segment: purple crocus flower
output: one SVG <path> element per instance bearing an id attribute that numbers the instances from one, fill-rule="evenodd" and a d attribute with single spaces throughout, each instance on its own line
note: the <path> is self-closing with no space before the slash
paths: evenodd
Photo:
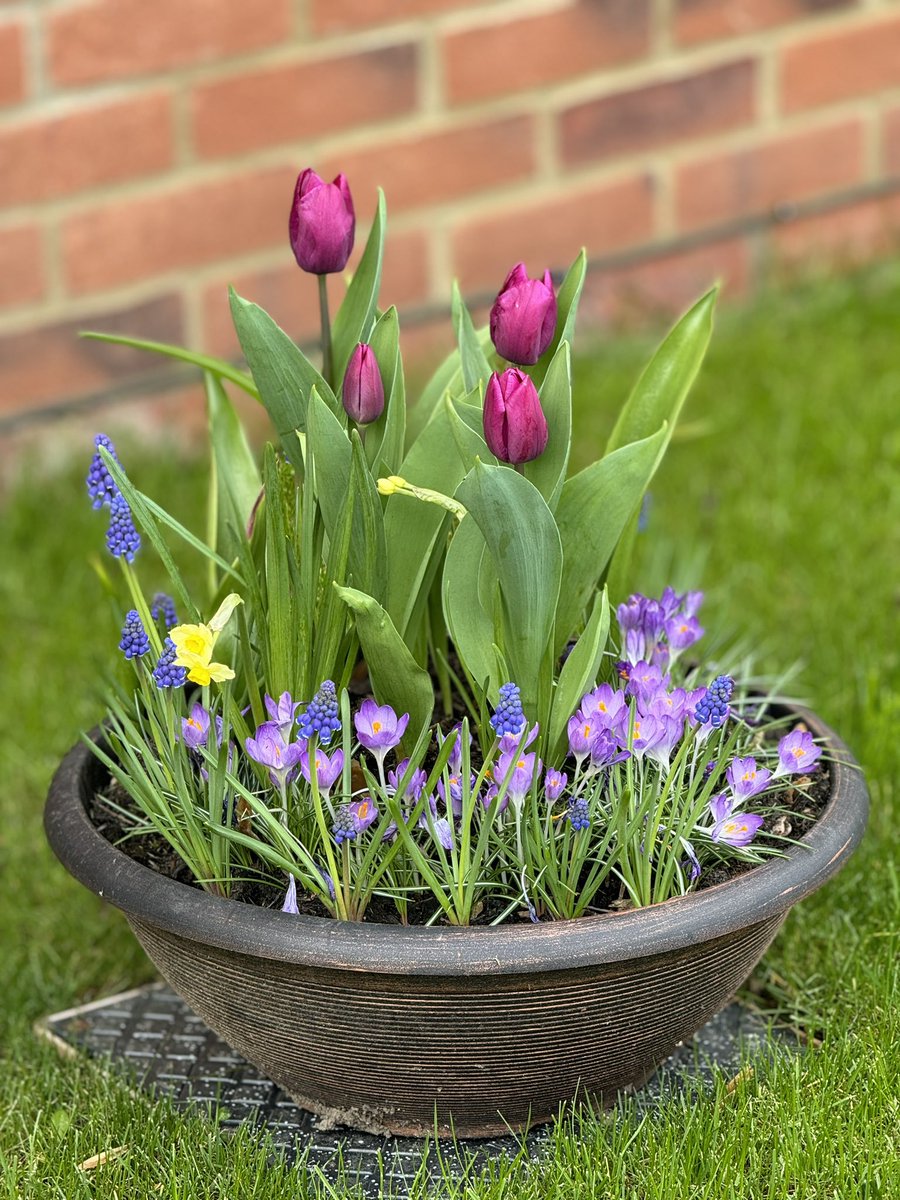
<path id="1" fill-rule="evenodd" d="M 709 808 L 715 822 L 720 823 L 727 819 L 731 814 L 735 803 L 734 799 L 729 797 L 725 793 L 721 793 L 712 797 L 709 803 Z"/>
<path id="2" fill-rule="evenodd" d="M 201 704 L 195 703 L 192 707 L 190 716 L 182 719 L 182 739 L 186 747 L 191 750 L 196 750 L 207 745 L 210 726 L 210 714 Z"/>
<path id="3" fill-rule="evenodd" d="M 445 851 L 453 849 L 453 836 L 451 827 L 447 819 L 443 817 L 433 817 L 429 827 L 435 839 Z M 420 818 L 420 825 L 423 823 Z"/>
<path id="4" fill-rule="evenodd" d="M 487 788 L 481 799 L 482 804 L 485 810 L 489 810 L 494 801 L 497 798 L 499 791 L 497 784 L 491 783 Z M 509 794 L 507 791 L 500 800 L 497 807 L 497 815 L 502 814 L 508 806 L 509 802 Z"/>
<path id="5" fill-rule="evenodd" d="M 644 707 L 644 711 L 655 716 L 675 719 L 680 722 L 684 720 L 688 697 L 686 691 L 680 687 L 669 691 L 661 689 L 654 693 Z"/>
<path id="6" fill-rule="evenodd" d="M 650 718 L 657 723 L 656 733 L 651 742 L 644 746 L 644 752 L 663 768 L 668 768 L 672 752 L 681 740 L 684 730 L 684 725 L 682 720 L 665 715 Z"/>
<path id="7" fill-rule="evenodd" d="M 602 684 L 582 697 L 581 713 L 595 718 L 595 725 L 610 729 L 617 729 L 628 722 L 628 705 L 624 691 L 619 689 L 614 689 L 608 684 Z"/>
<path id="8" fill-rule="evenodd" d="M 729 765 L 726 771 L 726 779 L 736 801 L 743 801 L 757 794 L 765 789 L 773 773 L 765 767 L 758 767 L 754 757 L 735 757 Z"/>
<path id="9" fill-rule="evenodd" d="M 399 744 L 406 730 L 409 720 L 409 714 L 405 714 L 399 718 L 390 705 L 378 706 L 372 698 L 366 698 L 354 716 L 354 723 L 358 739 L 361 745 L 372 753 L 381 767 L 388 751 Z"/>
<path id="10" fill-rule="evenodd" d="M 318 788 L 321 793 L 327 797 L 332 787 L 343 771 L 344 757 L 342 749 L 336 749 L 330 757 L 322 748 L 317 746 L 314 755 L 314 763 Z M 306 780 L 311 783 L 311 774 L 312 766 L 309 752 L 306 748 L 301 751 L 299 760 L 301 772 Z"/>
<path id="11" fill-rule="evenodd" d="M 544 781 L 544 792 L 546 800 L 552 803 L 556 801 L 565 789 L 568 782 L 568 777 L 566 773 L 558 771 L 554 769 L 548 769 L 545 774 Z"/>
<path id="12" fill-rule="evenodd" d="M 580 709 L 568 720 L 567 727 L 569 749 L 579 765 L 590 752 L 592 743 L 603 727 L 595 712 L 588 713 Z"/>
<path id="13" fill-rule="evenodd" d="M 727 817 L 715 824 L 710 832 L 710 837 L 713 842 L 722 842 L 737 848 L 745 847 L 751 842 L 762 825 L 764 818 L 756 814 L 744 813 L 738 813 Z"/>
<path id="14" fill-rule="evenodd" d="M 514 805 L 520 805 L 531 787 L 535 773 L 540 771 L 542 765 L 534 753 L 527 754 L 521 753 L 501 753 L 498 757 L 493 769 L 493 776 L 498 787 L 502 787 L 511 765 L 513 767 L 507 787 L 507 792 Z"/>
<path id="15" fill-rule="evenodd" d="M 601 729 L 593 739 L 590 746 L 590 772 L 596 772 L 626 760 L 630 757 L 630 752 L 620 746 L 616 732 L 608 729 Z"/>
<path id="16" fill-rule="evenodd" d="M 691 867 L 690 872 L 690 882 L 694 882 L 701 875 L 701 867 L 692 843 L 682 837 L 681 841 Z"/>
<path id="17" fill-rule="evenodd" d="M 669 646 L 673 657 L 692 645 L 703 636 L 705 630 L 700 625 L 696 618 L 679 615 L 666 620 L 665 631 Z"/>
<path id="18" fill-rule="evenodd" d="M 299 911 L 297 903 L 297 897 L 296 882 L 293 874 L 289 874 L 289 881 L 281 911 L 299 916 Z"/>
<path id="19" fill-rule="evenodd" d="M 781 738 L 778 745 L 779 765 L 775 772 L 776 776 L 806 772 L 818 760 L 822 753 L 821 748 L 815 745 L 811 733 L 805 730 L 796 730 Z"/>
<path id="20" fill-rule="evenodd" d="M 306 748 L 306 743 L 302 740 L 286 743 L 276 722 L 264 722 L 256 731 L 255 737 L 247 738 L 245 742 L 246 753 L 257 763 L 269 769 L 269 774 L 273 787 L 281 790 L 287 785 Z"/>
<path id="21" fill-rule="evenodd" d="M 660 667 L 643 660 L 632 664 L 628 683 L 625 690 L 627 695 L 635 697 L 640 705 L 646 706 L 658 692 L 667 690 L 670 680 L 669 676 L 664 674 Z"/>
<path id="22" fill-rule="evenodd" d="M 448 785 L 446 789 L 442 779 L 438 781 L 437 786 L 438 793 L 446 809 L 456 818 L 462 816 L 463 802 L 462 776 L 457 769 L 448 778 Z M 470 792 L 476 781 L 476 775 L 470 774 Z"/>
<path id="23" fill-rule="evenodd" d="M 410 797 L 416 804 L 420 798 L 427 779 L 427 773 L 419 767 L 413 771 L 402 793 L 398 791 L 400 784 L 409 765 L 409 759 L 405 758 L 393 769 L 388 772 L 387 777 L 388 783 L 393 790 L 394 794 L 401 798 Z"/>
<path id="24" fill-rule="evenodd" d="M 348 805 L 348 811 L 353 819 L 358 833 L 362 833 L 378 819 L 379 811 L 369 796 L 364 796 Z"/>
<path id="25" fill-rule="evenodd" d="M 265 705 L 271 721 L 277 725 L 285 741 L 289 741 L 292 735 L 297 711 L 301 706 L 299 702 L 294 702 L 290 693 L 285 690 L 276 702 L 267 693 L 264 698 Z"/>
<path id="26" fill-rule="evenodd" d="M 539 724 L 535 723 L 529 731 L 524 728 L 517 734 L 507 733 L 500 737 L 498 747 L 499 753 L 514 753 L 525 749 L 533 743 L 539 731 Z"/>

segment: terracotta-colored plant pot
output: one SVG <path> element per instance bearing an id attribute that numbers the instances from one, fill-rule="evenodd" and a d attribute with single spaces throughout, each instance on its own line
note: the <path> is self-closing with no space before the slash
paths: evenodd
<path id="1" fill-rule="evenodd" d="M 859 842 L 867 822 L 868 796 L 862 775 L 842 742 L 810 713 L 798 712 L 816 735 L 827 739 L 833 785 L 827 808 L 799 845 L 734 880 L 649 908 L 555 923 L 461 929 L 357 924 L 280 913 L 214 897 L 140 866 L 100 836 L 86 814 L 85 801 L 104 779 L 103 768 L 84 744 L 69 752 L 52 782 L 45 814 L 46 833 L 57 856 L 76 879 L 124 912 L 137 937 L 166 980 L 225 1041 L 284 1088 L 301 1106 L 360 1129 L 401 1134 L 454 1131 L 461 1136 L 487 1136 L 547 1120 L 575 1093 L 611 1103 L 618 1089 L 643 1082 L 672 1051 L 726 1005 L 770 944 L 791 906 L 835 875 Z"/>

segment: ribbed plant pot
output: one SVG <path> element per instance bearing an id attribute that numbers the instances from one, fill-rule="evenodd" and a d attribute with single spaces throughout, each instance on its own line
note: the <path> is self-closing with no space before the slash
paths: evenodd
<path id="1" fill-rule="evenodd" d="M 619 1089 L 641 1084 L 677 1047 L 727 1004 L 770 944 L 790 908 L 840 870 L 866 828 L 868 796 L 862 775 L 841 740 L 811 714 L 798 711 L 816 736 L 827 738 L 832 784 L 828 806 L 797 847 L 732 880 L 649 908 L 562 922 L 459 929 L 348 923 L 288 914 L 214 897 L 139 865 L 97 833 L 85 805 L 106 776 L 87 746 L 77 745 L 65 758 L 52 782 L 45 814 L 46 833 L 58 858 L 80 882 L 123 911 L 144 949 L 173 988 L 228 1044 L 272 1078 L 303 1107 L 358 1129 L 399 1134 L 450 1133 L 468 1137 L 493 1135 L 552 1119 L 560 1103 L 578 1095 L 610 1104 Z"/>

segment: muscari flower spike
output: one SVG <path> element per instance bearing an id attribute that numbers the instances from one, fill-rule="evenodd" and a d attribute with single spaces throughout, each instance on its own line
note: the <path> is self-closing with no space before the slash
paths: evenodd
<path id="1" fill-rule="evenodd" d="M 572 826 L 573 830 L 578 831 L 588 829 L 591 825 L 588 802 L 586 798 L 582 796 L 577 796 L 570 799 L 568 812 L 565 814 Z"/>
<path id="2" fill-rule="evenodd" d="M 349 805 L 343 805 L 336 812 L 332 830 L 336 842 L 339 846 L 346 840 L 354 840 L 357 836 L 357 824 Z"/>
<path id="3" fill-rule="evenodd" d="M 150 649 L 150 642 L 138 612 L 133 609 L 127 613 L 123 627 L 119 647 L 126 659 L 140 657 L 148 653 Z"/>
<path id="4" fill-rule="evenodd" d="M 163 651 L 152 674 L 158 688 L 178 688 L 183 687 L 187 679 L 187 671 L 183 667 L 175 665 L 175 660 L 177 653 L 177 648 L 175 644 L 170 638 L 166 638 Z"/>
<path id="5" fill-rule="evenodd" d="M 709 724 L 715 728 L 722 726 L 729 714 L 729 702 L 733 692 L 734 684 L 734 679 L 726 675 L 720 675 L 714 679 L 696 705 L 695 710 L 695 718 L 698 724 Z"/>
<path id="6" fill-rule="evenodd" d="M 334 683 L 330 680 L 324 680 L 299 720 L 299 733 L 302 738 L 309 739 L 317 734 L 320 744 L 327 744 L 335 733 L 339 732 L 341 728 L 338 712 L 338 700 Z"/>
<path id="7" fill-rule="evenodd" d="M 508 734 L 520 734 L 525 726 L 526 721 L 522 707 L 519 688 L 514 682 L 508 682 L 499 687 L 499 700 L 490 722 L 498 737 Z"/>
<path id="8" fill-rule="evenodd" d="M 174 600 L 167 594 L 160 592 L 155 594 L 152 600 L 150 609 L 151 617 L 156 621 L 162 620 L 166 629 L 170 629 L 177 624 L 177 615 Z"/>
<path id="9" fill-rule="evenodd" d="M 135 556 L 141 547 L 141 538 L 134 525 L 130 507 L 121 493 L 117 493 L 110 500 L 110 522 L 106 537 L 107 548 L 112 557 L 123 558 L 130 563 L 134 561 Z"/>
<path id="10" fill-rule="evenodd" d="M 109 504 L 120 492 L 99 452 L 100 447 L 104 447 L 118 464 L 118 460 L 114 445 L 110 439 L 104 434 L 98 434 L 93 441 L 97 449 L 91 461 L 86 479 L 87 490 L 94 509 L 99 509 L 105 504 Z"/>

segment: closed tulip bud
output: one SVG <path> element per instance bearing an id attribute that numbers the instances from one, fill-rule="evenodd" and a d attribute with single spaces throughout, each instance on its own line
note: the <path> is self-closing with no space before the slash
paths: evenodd
<path id="1" fill-rule="evenodd" d="M 534 365 L 552 342 L 557 320 L 557 303 L 549 271 L 545 271 L 543 280 L 529 278 L 524 263 L 519 263 L 509 273 L 495 301 L 490 314 L 490 334 L 497 352 L 508 361 L 522 365 Z"/>
<path id="2" fill-rule="evenodd" d="M 314 170 L 307 168 L 298 176 L 290 215 L 289 228 L 291 245 L 298 264 L 305 271 L 319 275 L 343 271 L 354 245 L 355 227 L 355 216 L 352 198 L 345 176 L 340 173 L 331 184 L 326 184 Z"/>
<path id="3" fill-rule="evenodd" d="M 483 414 L 485 439 L 490 449 L 498 459 L 516 465 L 535 459 L 545 450 L 548 439 L 548 428 L 534 383 L 525 372 L 510 367 L 501 374 L 492 373 L 486 390 Z"/>
<path id="4" fill-rule="evenodd" d="M 345 411 L 358 424 L 364 425 L 377 420 L 383 412 L 385 403 L 383 382 L 376 357 L 370 346 L 364 343 L 359 343 L 350 358 L 344 378 L 342 390 L 342 400 Z"/>

